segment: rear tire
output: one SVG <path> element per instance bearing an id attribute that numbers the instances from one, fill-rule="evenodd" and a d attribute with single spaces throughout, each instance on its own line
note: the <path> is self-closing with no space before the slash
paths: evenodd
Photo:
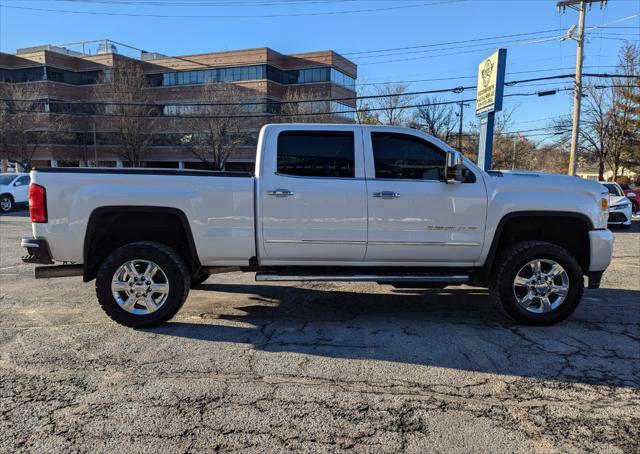
<path id="1" fill-rule="evenodd" d="M 6 213 L 10 212 L 13 208 L 14 207 L 14 203 L 13 198 L 9 195 L 4 195 L 0 196 L 0 211 Z"/>
<path id="2" fill-rule="evenodd" d="M 492 273 L 494 277 L 490 285 L 490 291 L 493 301 L 504 314 L 517 322 L 530 325 L 552 325 L 565 319 L 575 310 L 581 299 L 584 287 L 583 273 L 575 257 L 565 249 L 557 245 L 540 241 L 527 241 L 512 245 L 498 258 Z"/>
<path id="3" fill-rule="evenodd" d="M 122 246 L 107 257 L 100 267 L 96 279 L 96 294 L 102 308 L 109 317 L 121 325 L 136 328 L 148 328 L 160 325 L 173 317 L 183 305 L 189 293 L 190 277 L 184 262 L 173 250 L 161 243 L 149 242 L 139 242 Z"/>

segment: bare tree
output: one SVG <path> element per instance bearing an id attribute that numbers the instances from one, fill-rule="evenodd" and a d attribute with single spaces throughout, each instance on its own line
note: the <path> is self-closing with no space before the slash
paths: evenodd
<path id="1" fill-rule="evenodd" d="M 47 102 L 43 100 L 40 90 L 36 85 L 27 83 L 0 83 L 0 147 L 2 157 L 10 162 L 17 163 L 28 171 L 32 168 L 32 162 L 37 151 L 42 145 L 47 143 L 51 137 L 65 128 L 65 121 L 63 116 L 49 113 Z"/>
<path id="2" fill-rule="evenodd" d="M 96 98 L 104 102 L 98 110 L 108 115 L 108 127 L 114 129 L 119 139 L 118 156 L 132 167 L 139 167 L 141 163 L 147 156 L 152 138 L 152 132 L 157 122 L 154 117 L 160 114 L 158 106 L 154 106 L 148 88 L 148 84 L 141 65 L 132 61 L 119 61 L 103 79 L 104 85 L 96 86 Z"/>
<path id="3" fill-rule="evenodd" d="M 356 93 L 357 93 L 355 121 L 359 124 L 380 124 L 378 112 L 374 110 L 374 107 L 368 98 L 364 99 L 362 98 L 369 95 L 371 90 L 367 89 L 368 85 L 365 80 L 361 80 L 357 86 Z"/>
<path id="4" fill-rule="evenodd" d="M 600 181 L 604 178 L 605 167 L 609 157 L 612 126 L 612 116 L 610 115 L 611 99 L 608 92 L 589 84 L 584 90 L 586 97 L 583 102 L 582 115 L 579 139 L 579 150 L 583 156 L 578 156 L 579 162 L 596 164 Z M 571 118 L 565 118 L 554 122 L 556 133 L 563 136 L 564 141 L 570 140 L 571 128 Z"/>
<path id="5" fill-rule="evenodd" d="M 183 105 L 179 107 L 182 111 L 177 113 L 185 116 L 186 129 L 191 132 L 183 136 L 182 143 L 189 151 L 195 157 L 212 170 L 222 170 L 233 150 L 245 141 L 246 135 L 243 131 L 243 126 L 246 122 L 242 115 L 251 115 L 251 111 L 257 109 L 261 105 L 248 103 L 241 106 L 243 99 L 242 93 L 234 84 L 210 83 L 202 86 L 199 98 L 200 105 L 189 106 Z"/>
<path id="6" fill-rule="evenodd" d="M 390 125 L 406 125 L 409 121 L 412 115 L 410 106 L 414 103 L 415 96 L 405 94 L 409 88 L 409 84 L 398 84 L 386 83 L 376 89 L 377 98 L 373 98 L 370 102 L 371 106 L 379 111 L 379 120 L 381 124 Z"/>
<path id="7" fill-rule="evenodd" d="M 584 104 L 579 139 L 579 149 L 584 155 L 579 157 L 579 161 L 597 164 L 599 179 L 603 180 L 606 166 L 612 168 L 614 180 L 619 173 L 621 166 L 627 162 L 633 162 L 633 154 L 638 154 L 638 113 L 634 105 L 634 96 L 640 97 L 640 88 L 637 81 L 640 76 L 640 57 L 637 46 L 628 45 L 622 48 L 618 70 L 618 77 L 613 77 L 611 86 L 602 86 L 590 85 L 585 88 L 586 98 Z M 555 123 L 555 130 L 567 140 L 571 129 L 569 118 Z"/>
<path id="8" fill-rule="evenodd" d="M 282 98 L 279 114 L 277 118 L 278 121 L 290 123 L 337 123 L 342 121 L 338 115 L 332 113 L 332 103 L 322 99 L 328 97 L 320 91 L 314 90 L 303 89 L 296 87 L 287 90 Z"/>
<path id="9" fill-rule="evenodd" d="M 416 108 L 413 123 L 414 126 L 448 143 L 451 140 L 457 124 L 457 121 L 453 107 L 449 104 L 444 104 L 445 100 L 437 97 L 431 97 L 426 96 L 420 103 L 422 105 Z"/>
<path id="10" fill-rule="evenodd" d="M 609 114 L 611 118 L 611 128 L 607 161 L 613 172 L 614 181 L 622 166 L 635 163 L 640 161 L 640 48 L 636 45 L 628 43 L 621 49 L 618 70 L 619 76 L 612 79 L 611 98 L 611 110 Z"/>

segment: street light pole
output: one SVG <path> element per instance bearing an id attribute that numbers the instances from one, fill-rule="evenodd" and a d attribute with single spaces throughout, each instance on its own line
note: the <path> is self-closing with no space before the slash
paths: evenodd
<path id="1" fill-rule="evenodd" d="M 557 3 L 558 10 L 564 11 L 568 7 L 578 11 L 579 13 L 579 19 L 577 37 L 573 38 L 573 26 L 568 33 L 568 37 L 576 40 L 577 44 L 574 96 L 573 111 L 573 117 L 570 154 L 570 160 L 568 174 L 575 177 L 577 166 L 577 157 L 580 127 L 581 102 L 582 94 L 582 77 L 584 46 L 584 26 L 587 6 L 596 1 L 600 2 L 601 6 L 606 4 L 607 0 L 564 0 Z"/>

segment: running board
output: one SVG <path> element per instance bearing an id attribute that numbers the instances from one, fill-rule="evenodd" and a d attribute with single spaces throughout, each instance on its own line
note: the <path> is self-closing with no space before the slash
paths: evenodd
<path id="1" fill-rule="evenodd" d="M 350 282 L 354 281 L 363 282 L 394 283 L 408 283 L 412 282 L 419 283 L 434 283 L 463 284 L 469 282 L 469 276 L 465 275 L 408 275 L 404 274 L 400 275 L 375 275 L 371 274 L 337 275 L 312 274 L 306 275 L 295 275 L 271 273 L 257 273 L 255 277 L 255 281 L 309 281 L 324 282 L 328 281 L 337 282 Z"/>

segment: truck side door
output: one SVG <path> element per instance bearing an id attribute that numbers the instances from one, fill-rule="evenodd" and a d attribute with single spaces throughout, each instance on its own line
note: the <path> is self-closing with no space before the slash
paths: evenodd
<path id="1" fill-rule="evenodd" d="M 367 230 L 367 198 L 361 130 L 358 126 L 338 125 L 330 128 L 305 125 L 304 129 L 272 128 L 264 140 L 258 190 L 259 203 L 258 218 L 261 223 L 261 263 L 267 264 L 285 260 L 289 262 L 316 263 L 362 261 L 365 255 Z"/>
<path id="2" fill-rule="evenodd" d="M 481 175 L 465 170 L 467 177 L 464 183 L 447 184 L 444 180 L 445 152 L 439 145 L 421 136 L 397 132 L 385 132 L 365 129 L 364 136 L 368 197 L 368 242 L 366 261 L 386 261 L 436 265 L 440 262 L 446 262 L 448 266 L 471 264 L 480 258 L 484 234 L 487 201 L 485 188 Z"/>

